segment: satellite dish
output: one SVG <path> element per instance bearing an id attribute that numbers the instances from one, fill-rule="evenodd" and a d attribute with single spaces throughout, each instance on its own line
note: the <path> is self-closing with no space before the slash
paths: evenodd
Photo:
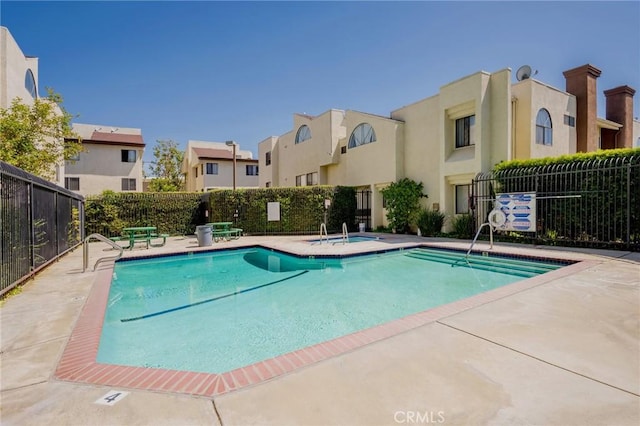
<path id="1" fill-rule="evenodd" d="M 526 65 L 523 65 L 517 70 L 516 77 L 518 81 L 521 81 L 527 79 L 531 77 L 532 70 L 530 66 Z"/>

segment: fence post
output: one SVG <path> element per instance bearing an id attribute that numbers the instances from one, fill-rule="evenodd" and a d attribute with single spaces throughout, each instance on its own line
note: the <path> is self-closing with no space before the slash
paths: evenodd
<path id="1" fill-rule="evenodd" d="M 627 230 L 626 235 L 626 245 L 628 250 L 632 249 L 631 248 L 631 170 L 632 164 L 631 160 L 627 165 L 627 194 L 626 198 L 627 202 L 626 215 L 626 226 Z"/>

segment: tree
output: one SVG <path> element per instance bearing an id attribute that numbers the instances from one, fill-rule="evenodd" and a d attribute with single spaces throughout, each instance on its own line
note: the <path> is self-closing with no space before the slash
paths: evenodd
<path id="1" fill-rule="evenodd" d="M 427 197 L 422 193 L 423 185 L 407 178 L 404 178 L 399 181 L 393 183 L 387 187 L 381 190 L 386 202 L 387 218 L 391 227 L 395 229 L 397 233 L 406 233 L 409 229 L 410 224 L 414 223 L 420 210 L 420 206 L 419 202 L 421 197 Z"/>
<path id="2" fill-rule="evenodd" d="M 171 140 L 157 140 L 157 144 L 153 150 L 155 160 L 151 162 L 150 171 L 155 178 L 151 180 L 149 187 L 150 191 L 155 192 L 175 192 L 184 190 L 184 176 L 181 169 L 184 153 L 178 149 L 176 141 Z"/>
<path id="3" fill-rule="evenodd" d="M 71 125 L 72 115 L 67 112 L 62 105 L 63 100 L 61 96 L 48 87 L 48 97 L 35 99 L 31 106 L 23 103 L 21 98 L 15 98 L 8 109 L 0 108 L 0 160 L 4 161 L 43 178 L 51 180 L 55 175 L 55 165 L 60 163 L 64 160 L 73 158 L 83 150 L 79 136 L 73 132 Z"/>

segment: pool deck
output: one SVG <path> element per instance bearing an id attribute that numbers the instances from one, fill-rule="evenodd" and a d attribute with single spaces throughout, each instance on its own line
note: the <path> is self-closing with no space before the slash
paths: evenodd
<path id="1" fill-rule="evenodd" d="M 640 425 L 640 253 L 498 244 L 492 249 L 483 241 L 475 247 L 489 252 L 572 260 L 577 264 L 361 333 L 278 360 L 273 365 L 218 377 L 166 375 L 147 391 L 139 386 L 137 372 L 123 371 L 119 382 L 112 369 L 86 364 L 87 352 L 75 352 L 72 345 L 95 339 L 95 325 L 86 328 L 87 319 L 101 316 L 93 303 L 104 288 L 102 279 L 109 276 L 112 264 L 101 264 L 96 272 L 91 271 L 97 257 L 114 254 L 102 243 L 91 243 L 90 271 L 82 273 L 82 249 L 76 249 L 44 270 L 1 306 L 0 424 L 5 425 L 43 424 L 64 425 L 235 425 L 258 424 L 286 425 L 509 424 L 581 425 L 585 424 Z M 467 250 L 470 242 L 381 234 L 384 240 L 332 245 L 309 244 L 308 237 L 245 237 L 199 249 L 195 237 L 169 238 L 165 247 L 125 251 L 124 257 L 257 245 L 308 256 L 353 254 L 362 251 L 382 251 L 422 244 Z M 97 404 L 112 389 L 129 393 L 112 405 Z M 84 372 L 97 367 L 87 380 L 72 380 L 78 363 L 85 362 Z M 129 386 L 107 385 L 103 383 L 123 383 Z"/>

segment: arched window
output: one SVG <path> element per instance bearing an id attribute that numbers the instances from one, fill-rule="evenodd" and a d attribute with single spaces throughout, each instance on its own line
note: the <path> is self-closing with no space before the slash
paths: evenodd
<path id="1" fill-rule="evenodd" d="M 295 140 L 295 144 L 297 144 L 307 140 L 311 138 L 311 132 L 308 126 L 306 125 L 302 125 L 298 130 Z"/>
<path id="2" fill-rule="evenodd" d="M 536 143 L 549 146 L 552 145 L 552 123 L 551 118 L 549 113 L 546 109 L 542 108 L 538 112 L 536 120 Z"/>
<path id="3" fill-rule="evenodd" d="M 37 97 L 37 89 L 35 79 L 33 74 L 31 70 L 27 69 L 25 76 L 25 87 L 27 91 L 28 91 L 32 98 L 36 99 Z"/>
<path id="4" fill-rule="evenodd" d="M 370 143 L 376 141 L 376 135 L 374 130 L 370 124 L 366 123 L 361 123 L 354 129 L 349 139 L 348 148 L 354 148 L 361 145 Z"/>

